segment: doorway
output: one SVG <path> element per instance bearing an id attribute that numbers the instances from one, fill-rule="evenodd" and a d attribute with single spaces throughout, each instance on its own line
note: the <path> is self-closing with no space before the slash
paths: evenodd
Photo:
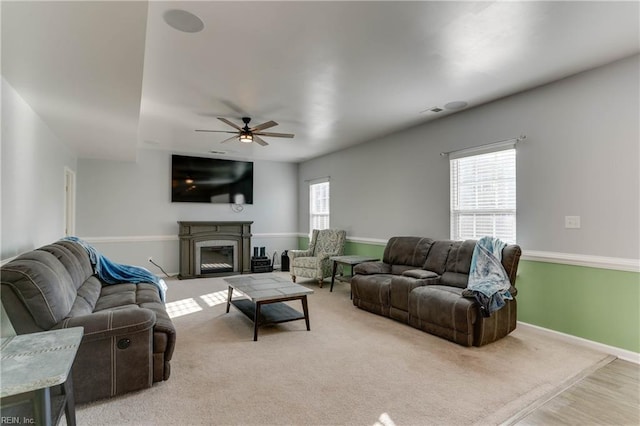
<path id="1" fill-rule="evenodd" d="M 65 180 L 64 203 L 64 236 L 71 236 L 75 235 L 75 189 L 76 179 L 75 172 L 65 166 L 64 172 Z"/>

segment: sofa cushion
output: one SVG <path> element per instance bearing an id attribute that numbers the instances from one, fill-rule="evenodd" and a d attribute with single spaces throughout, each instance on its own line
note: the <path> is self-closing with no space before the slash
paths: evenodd
<path id="1" fill-rule="evenodd" d="M 468 274 L 464 274 L 455 272 L 444 272 L 440 279 L 441 284 L 450 286 L 462 289 L 466 289 L 468 282 Z"/>
<path id="2" fill-rule="evenodd" d="M 392 309 L 390 313 L 393 318 L 406 322 L 408 318 L 407 316 L 409 295 L 411 291 L 420 286 L 435 284 L 438 282 L 438 276 L 434 273 L 430 277 L 426 275 L 424 279 L 419 279 L 404 275 L 393 276 L 390 285 L 390 305 Z M 395 310 L 398 315 L 394 315 L 394 308 Z M 427 273 L 431 271 L 423 271 Z"/>
<path id="3" fill-rule="evenodd" d="M 391 274 L 391 265 L 379 261 L 377 262 L 366 262 L 355 265 L 353 270 L 354 274 L 362 274 L 366 275 L 371 274 Z"/>
<path id="4" fill-rule="evenodd" d="M 408 237 L 394 237 L 390 238 L 385 248 L 383 256 L 383 262 L 393 265 L 404 265 L 416 267 L 422 267 L 425 261 L 433 243 L 433 239 L 420 237 Z"/>
<path id="5" fill-rule="evenodd" d="M 84 299 L 89 306 L 90 306 L 92 311 L 94 310 L 98 299 L 100 296 L 102 288 L 102 283 L 97 276 L 91 276 L 85 280 L 85 281 L 78 289 L 76 299 Z"/>
<path id="6" fill-rule="evenodd" d="M 455 241 L 450 248 L 446 264 L 446 271 L 465 274 L 469 274 L 473 252 L 475 248 L 476 242 L 475 240 L 466 240 L 464 241 Z"/>
<path id="7" fill-rule="evenodd" d="M 385 274 L 380 274 L 376 275 L 355 275 L 351 281 L 353 301 L 354 305 L 371 312 L 386 316 L 389 314 L 390 298 L 390 285 L 393 275 Z"/>
<path id="8" fill-rule="evenodd" d="M 84 282 L 77 290 L 76 298 L 68 316 L 88 315 L 94 311 L 97 301 L 100 296 L 102 287 L 102 283 L 97 276 L 92 275 L 85 280 Z"/>
<path id="9" fill-rule="evenodd" d="M 67 248 L 77 259 L 87 275 L 91 275 L 95 273 L 94 269 L 87 251 L 82 245 L 76 242 L 67 240 L 60 240 L 54 243 L 54 245 L 58 245 Z"/>
<path id="10" fill-rule="evenodd" d="M 434 242 L 428 254 L 422 269 L 430 270 L 440 275 L 445 271 L 447 259 L 451 248 L 454 242 L 449 240 L 439 240 Z"/>
<path id="11" fill-rule="evenodd" d="M 127 283 L 129 284 L 106 285 L 102 287 L 101 294 L 96 304 L 94 311 L 96 312 L 128 305 L 136 305 L 136 284 Z"/>
<path id="12" fill-rule="evenodd" d="M 473 299 L 461 297 L 462 289 L 454 287 L 438 285 L 431 285 L 416 288 L 409 294 L 409 324 L 417 328 L 466 346 L 472 346 L 474 334 L 474 325 L 477 319 L 477 302 Z"/>
<path id="13" fill-rule="evenodd" d="M 52 254 L 64 265 L 72 280 L 74 287 L 77 289 L 85 283 L 86 279 L 93 275 L 93 270 L 86 252 L 83 258 L 73 251 L 79 246 L 77 244 L 71 245 L 63 245 L 58 243 L 54 243 L 40 248 L 38 250 L 48 252 Z"/>
<path id="14" fill-rule="evenodd" d="M 76 297 L 76 291 L 69 274 L 63 264 L 52 254 L 46 251 L 34 250 L 20 256 L 2 268 L 2 283 L 12 287 L 20 296 L 21 300 L 30 312 L 36 324 L 43 330 L 49 330 L 69 314 Z"/>
<path id="15" fill-rule="evenodd" d="M 407 265 L 401 264 L 399 265 L 391 265 L 391 274 L 396 275 L 402 275 L 407 271 L 409 271 L 415 269 L 415 267 L 411 265 Z"/>
<path id="16" fill-rule="evenodd" d="M 470 269 L 471 261 L 476 244 L 476 240 L 454 241 L 448 254 L 445 271 L 443 273 L 441 279 L 441 284 L 452 286 L 463 289 L 466 288 L 468 281 L 468 276 Z"/>

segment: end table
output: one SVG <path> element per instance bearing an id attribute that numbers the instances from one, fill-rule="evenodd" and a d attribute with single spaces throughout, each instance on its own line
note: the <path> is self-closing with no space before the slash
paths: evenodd
<path id="1" fill-rule="evenodd" d="M 38 425 L 50 426 L 58 423 L 64 409 L 67 425 L 75 425 L 75 408 L 72 385 L 71 368 L 83 335 L 83 327 L 75 327 L 66 329 L 60 329 L 1 338 L 0 349 L 1 361 L 0 406 L 2 410 L 2 417 L 20 423 L 34 423 Z M 51 389 L 57 386 L 62 386 L 62 395 L 52 396 Z"/>
<path id="2" fill-rule="evenodd" d="M 350 282 L 353 274 L 353 268 L 357 265 L 361 263 L 372 261 L 378 261 L 380 258 L 374 257 L 351 255 L 346 256 L 333 256 L 329 259 L 333 261 L 333 269 L 331 283 L 330 292 L 332 292 L 334 284 L 336 278 L 340 281 L 346 282 Z M 352 275 L 343 275 L 336 277 L 337 268 L 338 264 L 350 265 L 351 267 Z"/>

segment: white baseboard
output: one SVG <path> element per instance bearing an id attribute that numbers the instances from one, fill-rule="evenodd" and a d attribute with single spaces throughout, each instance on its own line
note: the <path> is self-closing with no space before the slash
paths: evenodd
<path id="1" fill-rule="evenodd" d="M 610 354 L 622 359 L 636 364 L 640 364 L 640 353 L 635 352 L 604 344 L 564 333 L 553 330 L 530 324 L 524 322 L 518 321 L 518 327 L 533 329 L 542 333 L 549 334 L 564 341 Z"/>

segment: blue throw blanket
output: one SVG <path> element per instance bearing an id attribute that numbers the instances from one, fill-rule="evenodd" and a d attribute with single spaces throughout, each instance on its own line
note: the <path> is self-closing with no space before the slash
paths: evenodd
<path id="1" fill-rule="evenodd" d="M 95 272 L 101 280 L 108 284 L 131 283 L 151 283 L 157 286 L 159 290 L 161 299 L 164 303 L 167 289 L 167 286 L 164 280 L 160 279 L 145 268 L 141 267 L 116 263 L 101 254 L 91 245 L 77 237 L 66 237 L 62 240 L 72 241 L 82 245 L 89 255 L 91 263 L 94 265 Z"/>
<path id="2" fill-rule="evenodd" d="M 482 237 L 476 244 L 472 257 L 467 288 L 468 290 L 472 291 L 474 296 L 480 305 L 482 314 L 487 317 L 505 305 L 505 300 L 512 300 L 513 298 L 509 291 L 511 284 L 508 276 L 504 268 L 501 263 L 502 251 L 507 244 L 496 238 L 490 237 Z"/>

